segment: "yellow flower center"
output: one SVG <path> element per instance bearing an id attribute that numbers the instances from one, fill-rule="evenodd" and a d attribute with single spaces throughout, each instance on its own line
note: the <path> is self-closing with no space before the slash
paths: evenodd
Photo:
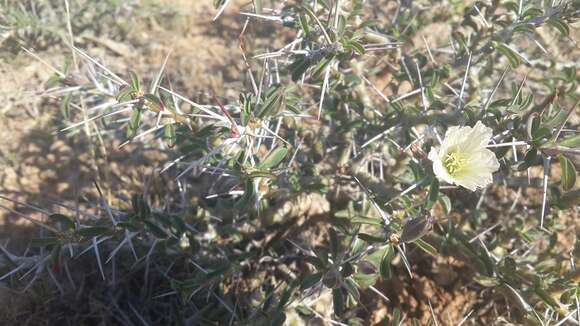
<path id="1" fill-rule="evenodd" d="M 444 157 L 443 164 L 449 174 L 454 177 L 458 175 L 462 171 L 466 168 L 467 159 L 464 155 L 458 152 L 450 152 Z"/>

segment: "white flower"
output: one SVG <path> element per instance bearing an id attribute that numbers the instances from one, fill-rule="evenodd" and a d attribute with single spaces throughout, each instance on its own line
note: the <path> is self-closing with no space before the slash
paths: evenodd
<path id="1" fill-rule="evenodd" d="M 179 242 L 179 246 L 183 249 L 186 249 L 190 247 L 190 243 L 189 238 L 188 238 L 186 233 L 184 232 L 180 238 Z"/>
<path id="2" fill-rule="evenodd" d="M 492 182 L 492 173 L 499 169 L 499 163 L 494 153 L 485 147 L 489 142 L 492 136 L 492 129 L 487 127 L 479 121 L 474 127 L 452 127 L 447 130 L 445 137 L 438 152 L 432 147 L 428 157 L 433 163 L 433 171 L 438 179 L 449 183 L 458 185 L 474 191 L 478 188 L 483 188 Z"/>

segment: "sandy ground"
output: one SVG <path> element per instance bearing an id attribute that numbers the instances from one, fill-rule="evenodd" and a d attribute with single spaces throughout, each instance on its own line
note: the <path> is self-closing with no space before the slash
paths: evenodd
<path id="1" fill-rule="evenodd" d="M 96 197 L 94 181 L 102 185 L 111 204 L 117 204 L 134 192 L 141 190 L 152 179 L 161 190 L 169 183 L 152 172 L 168 157 L 163 151 L 136 144 L 120 148 L 116 142 L 87 142 L 87 138 L 55 132 L 61 124 L 56 119 L 59 106 L 51 99 L 38 96 L 44 89 L 52 71 L 43 63 L 21 52 L 17 55 L 0 59 L 0 195 L 57 212 L 61 210 L 55 203 L 62 202 L 72 205 Z M 210 23 L 215 13 L 211 0 L 162 0 L 165 4 L 181 14 L 176 17 L 171 13 L 153 18 L 136 18 L 131 22 L 140 28 L 132 28 L 123 39 L 105 37 L 89 30 L 75 36 L 77 46 L 88 49 L 89 53 L 104 60 L 112 70 L 123 73 L 131 69 L 151 77 L 169 54 L 169 63 L 166 69 L 168 79 L 181 93 L 196 99 L 205 99 L 209 91 L 235 98 L 245 72 L 237 40 L 245 19 L 233 14 L 244 1 L 234 1 L 217 23 Z M 418 278 L 409 283 L 401 265 L 398 271 L 402 276 L 392 282 L 376 285 L 412 317 L 416 317 L 425 323 L 430 317 L 429 300 L 443 325 L 453 325 L 474 307 L 483 314 L 492 307 L 486 307 L 485 299 L 461 282 L 466 274 L 473 273 L 451 258 L 442 258 L 435 261 L 416 265 Z M 19 232 L 31 232 L 26 221 L 4 209 L 0 209 L 0 241 L 4 242 Z M 38 55 L 50 65 L 60 67 L 70 54 L 65 47 L 59 46 L 39 51 Z M 392 313 L 393 305 L 386 306 L 379 299 L 371 320 L 378 321 Z M 33 210 L 0 198 L 0 205 L 17 210 L 34 218 L 43 218 Z M 573 227 L 562 234 L 564 244 L 574 240 Z M 569 225 L 574 225 L 577 215 L 561 217 Z M 264 31 L 249 30 L 257 36 Z M 372 295 L 364 300 L 377 300 Z M 505 191 L 498 187 L 497 192 Z"/>

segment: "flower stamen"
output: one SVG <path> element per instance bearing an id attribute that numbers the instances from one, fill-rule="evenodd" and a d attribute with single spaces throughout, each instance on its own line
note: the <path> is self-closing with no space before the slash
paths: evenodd
<path id="1" fill-rule="evenodd" d="M 465 156 L 458 152 L 450 152 L 444 157 L 443 164 L 448 173 L 452 176 L 456 176 L 463 171 L 466 167 L 467 160 Z"/>

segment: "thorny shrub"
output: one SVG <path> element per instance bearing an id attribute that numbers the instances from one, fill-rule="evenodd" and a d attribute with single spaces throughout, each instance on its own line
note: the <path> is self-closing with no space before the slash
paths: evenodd
<path id="1" fill-rule="evenodd" d="M 576 180 L 580 145 L 577 55 L 567 60 L 565 54 L 578 46 L 571 26 L 580 15 L 579 1 L 490 1 L 462 2 L 329 0 L 277 1 L 254 0 L 240 10 L 245 22 L 237 40 L 245 69 L 238 99 L 225 96 L 225 90 L 208 90 L 205 103 L 197 103 L 173 88 L 165 77 L 165 65 L 147 77 L 116 71 L 69 42 L 67 31 L 57 34 L 74 52 L 79 64 L 58 69 L 45 95 L 59 95 L 64 118 L 62 133 L 98 127 L 102 134 L 88 132 L 74 137 L 107 137 L 159 147 L 173 156 L 157 170 L 172 177 L 178 187 L 160 200 L 136 193 L 125 208 L 111 207 L 104 198 L 92 204 L 98 213 L 50 214 L 45 222 L 36 222 L 46 236 L 31 241 L 27 251 L 15 253 L 1 247 L 6 259 L 2 281 L 46 299 L 47 311 L 63 311 L 47 323 L 181 325 L 295 325 L 310 323 L 368 325 L 380 301 L 389 308 L 382 322 L 420 322 L 421 315 L 406 315 L 382 290 L 389 279 L 414 282 L 417 260 L 451 257 L 465 266 L 465 284 L 499 307 L 490 312 L 482 304 L 464 312 L 466 322 L 477 323 L 485 320 L 535 324 L 579 322 L 578 245 L 569 243 L 562 249 L 558 237 L 565 225 L 558 213 L 567 213 L 577 225 L 580 194 Z M 274 49 L 255 46 L 247 26 L 266 26 L 283 46 Z M 28 8 L 15 6 L 3 13 L 3 29 L 21 33 Z M 433 35 L 438 24 L 450 29 L 449 38 Z M 216 21 L 231 1 L 217 0 Z M 424 320 L 433 325 L 443 318 L 434 313 Z M 32 48 L 40 35 L 32 29 L 32 39 Z M 104 15 L 114 4 L 99 6 Z M 314 308 L 316 301 L 323 302 L 324 309 Z"/>

